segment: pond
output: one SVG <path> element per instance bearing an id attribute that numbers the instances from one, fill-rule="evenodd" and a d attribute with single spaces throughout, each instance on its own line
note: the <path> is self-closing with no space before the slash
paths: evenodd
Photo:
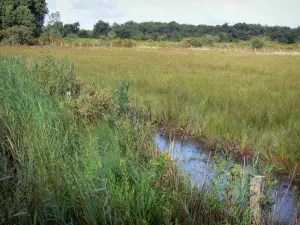
<path id="1" fill-rule="evenodd" d="M 187 174 L 191 176 L 191 180 L 195 185 L 200 186 L 207 182 L 213 178 L 215 173 L 214 172 L 215 164 L 210 152 L 206 150 L 201 144 L 195 141 L 191 140 L 183 140 L 177 139 L 171 141 L 165 136 L 159 133 L 155 134 L 155 143 L 159 151 L 163 152 L 170 151 L 171 159 L 177 161 L 179 167 Z M 275 204 L 273 207 L 271 216 L 277 219 L 279 223 L 290 224 L 295 224 L 297 215 L 297 208 L 295 202 L 297 197 L 295 192 L 292 186 L 289 181 L 279 180 L 273 190 L 273 196 L 275 199 Z M 237 162 L 241 165 L 243 169 L 245 163 Z"/>

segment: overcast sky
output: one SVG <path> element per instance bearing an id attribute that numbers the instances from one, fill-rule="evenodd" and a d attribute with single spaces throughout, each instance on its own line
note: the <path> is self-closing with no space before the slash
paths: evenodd
<path id="1" fill-rule="evenodd" d="M 60 11 L 64 23 L 69 23 L 80 22 L 81 28 L 92 29 L 93 25 L 100 19 L 108 22 L 112 24 L 113 22 L 122 23 L 131 20 L 138 22 L 149 21 L 167 22 L 174 21 L 181 23 L 194 24 L 221 25 L 227 22 L 230 24 L 241 22 L 252 23 L 259 23 L 263 25 L 281 25 L 293 27 L 300 27 L 300 0 L 47 0 L 48 6 L 50 12 Z"/>

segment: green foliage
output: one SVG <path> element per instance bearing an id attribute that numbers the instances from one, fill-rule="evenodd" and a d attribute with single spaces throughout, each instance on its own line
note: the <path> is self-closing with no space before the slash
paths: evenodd
<path id="1" fill-rule="evenodd" d="M 63 31 L 63 36 L 65 37 L 70 34 L 73 34 L 77 35 L 78 34 L 80 30 L 80 26 L 79 22 L 75 22 L 77 23 L 69 24 L 64 24 Z"/>
<path id="2" fill-rule="evenodd" d="M 108 40 L 112 40 L 116 38 L 117 34 L 113 31 L 109 31 L 111 32 L 108 32 L 107 36 Z"/>
<path id="3" fill-rule="evenodd" d="M 172 31 L 171 38 L 170 37 L 171 41 L 178 42 L 182 40 L 182 36 L 179 32 L 175 31 L 173 33 Z"/>
<path id="4" fill-rule="evenodd" d="M 201 38 L 184 38 L 181 42 L 182 47 L 188 48 L 191 47 L 199 47 L 203 46 L 203 42 Z"/>
<path id="5" fill-rule="evenodd" d="M 7 29 L 3 31 L 4 42 L 8 44 L 22 44 L 20 45 L 27 44 L 34 44 L 36 40 L 34 39 L 32 30 L 29 28 L 25 26 L 12 26 L 14 27 L 7 28 Z"/>
<path id="6" fill-rule="evenodd" d="M 134 40 L 128 39 L 124 39 L 116 38 L 118 39 L 114 39 L 112 42 L 113 46 L 118 47 L 126 47 L 130 48 L 135 46 L 136 45 L 136 41 Z"/>
<path id="7" fill-rule="evenodd" d="M 59 11 L 55 12 L 53 12 L 49 15 L 48 22 L 48 26 L 53 26 L 53 25 L 58 23 L 61 22 L 61 16 Z"/>
<path id="8" fill-rule="evenodd" d="M 209 34 L 205 34 L 202 38 L 201 36 L 202 43 L 207 46 L 213 46 L 215 42 L 219 42 L 220 40 L 218 36 L 211 35 Z"/>
<path id="9" fill-rule="evenodd" d="M 91 38 L 92 36 L 92 32 L 88 30 L 81 29 L 78 33 L 78 37 L 81 38 Z"/>
<path id="10" fill-rule="evenodd" d="M 223 32 L 220 32 L 218 35 L 220 42 L 229 42 L 229 38 L 227 33 Z"/>
<path id="11" fill-rule="evenodd" d="M 45 0 L 37 0 L 19 1 L 1 0 L 0 5 L 1 5 L 0 10 L 0 29 L 6 29 L 10 27 L 17 26 L 25 26 L 29 28 L 33 33 L 35 37 L 39 36 L 43 25 L 45 16 L 48 12 L 47 5 Z"/>
<path id="12" fill-rule="evenodd" d="M 251 47 L 254 49 L 260 49 L 264 47 L 265 45 L 265 43 L 263 39 L 258 37 L 254 38 L 251 40 Z"/>
<path id="13" fill-rule="evenodd" d="M 218 192 L 205 193 L 206 188 L 197 189 L 187 182 L 171 160 L 170 153 L 158 154 L 153 146 L 153 129 L 140 111 L 131 105 L 128 96 L 128 84 L 123 84 L 115 90 L 108 88 L 100 90 L 92 86 L 87 86 L 80 91 L 79 95 L 65 95 L 74 81 L 74 67 L 65 60 L 56 62 L 53 57 L 49 56 L 32 67 L 25 64 L 26 59 L 0 58 L 0 139 L 0 222 L 7 224 L 48 224 L 49 222 L 57 224 L 213 224 L 249 224 L 249 209 L 239 201 L 237 205 L 229 205 L 228 201 L 220 201 Z M 225 185 L 228 190 L 233 187 L 239 190 L 245 186 L 239 168 L 236 167 L 230 171 L 232 179 L 228 182 L 234 185 Z M 223 177 L 225 171 L 219 171 L 219 178 Z M 216 187 L 217 178 L 215 183 L 206 187 Z M 220 168 L 224 169 L 227 165 L 221 163 Z M 238 196 L 247 196 L 238 191 Z M 225 213 L 226 209 L 231 210 L 229 215 Z"/>
<path id="14" fill-rule="evenodd" d="M 66 34 L 68 35 L 64 38 L 71 40 L 77 39 L 78 37 L 76 34 L 70 33 L 71 34 Z"/>
<path id="15" fill-rule="evenodd" d="M 101 35 L 102 35 L 106 36 L 110 30 L 110 28 L 109 24 L 101 20 L 100 20 L 94 25 L 93 32 L 93 37 L 97 39 Z"/>

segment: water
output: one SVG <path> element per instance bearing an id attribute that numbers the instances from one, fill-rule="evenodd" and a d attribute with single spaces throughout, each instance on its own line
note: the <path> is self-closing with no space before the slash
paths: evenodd
<path id="1" fill-rule="evenodd" d="M 171 142 L 164 136 L 160 134 L 156 134 L 155 138 L 155 142 L 158 149 L 163 152 L 169 150 L 172 160 L 176 160 L 178 164 L 186 174 L 190 175 L 192 181 L 195 185 L 200 186 L 214 177 L 214 163 L 210 154 L 202 145 L 197 142 L 190 140 L 176 140 Z M 287 223 L 288 220 L 290 224 L 296 224 L 297 210 L 295 202 L 296 200 L 296 193 L 292 187 L 289 188 L 289 182 L 285 181 L 279 181 L 273 191 L 273 197 L 277 200 L 273 208 L 271 216 L 277 219 L 281 223 Z"/>

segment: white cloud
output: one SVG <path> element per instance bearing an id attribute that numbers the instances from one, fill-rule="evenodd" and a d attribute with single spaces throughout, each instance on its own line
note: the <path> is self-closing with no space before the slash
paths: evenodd
<path id="1" fill-rule="evenodd" d="M 180 23 L 203 24 L 212 24 L 210 25 L 222 24 L 226 22 L 233 23 L 241 22 L 256 23 L 260 23 L 264 25 L 275 25 L 300 26 L 300 13 L 296 10 L 300 8 L 300 0 L 250 0 L 159 0 L 154 0 L 150 1 L 144 0 L 56 0 L 48 0 L 48 3 L 50 11 L 60 11 L 64 22 L 67 23 L 80 22 L 81 27 L 91 29 L 96 22 L 101 19 L 111 23 L 115 22 L 122 23 L 131 20 L 139 22 L 144 21 L 166 21 L 164 22 L 175 21 Z"/>

